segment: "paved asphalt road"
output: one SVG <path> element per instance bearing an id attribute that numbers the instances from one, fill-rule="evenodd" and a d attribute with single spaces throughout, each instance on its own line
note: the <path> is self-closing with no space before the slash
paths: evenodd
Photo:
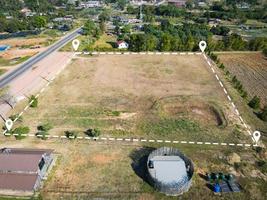
<path id="1" fill-rule="evenodd" d="M 53 52 L 57 50 L 63 46 L 67 43 L 72 40 L 78 36 L 81 29 L 80 27 L 73 32 L 64 37 L 51 46 L 46 50 L 29 59 L 29 60 L 23 63 L 22 65 L 3 76 L 0 80 L 0 88 L 1 88 L 7 85 L 13 80 L 20 75 L 29 69 L 35 64 Z"/>

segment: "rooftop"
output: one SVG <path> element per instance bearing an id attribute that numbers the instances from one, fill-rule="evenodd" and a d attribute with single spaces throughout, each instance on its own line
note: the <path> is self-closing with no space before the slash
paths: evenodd
<path id="1" fill-rule="evenodd" d="M 187 178 L 187 173 L 184 160 L 182 159 L 178 156 L 156 156 L 151 159 L 152 163 L 153 161 L 154 168 L 149 170 L 151 170 L 151 175 L 154 175 L 154 178 L 163 183 L 169 184 L 178 182 L 186 178 Z"/>

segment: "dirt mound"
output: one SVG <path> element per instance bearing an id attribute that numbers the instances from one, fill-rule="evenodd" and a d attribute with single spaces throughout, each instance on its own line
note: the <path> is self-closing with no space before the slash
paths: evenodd
<path id="1" fill-rule="evenodd" d="M 171 116 L 172 117 L 183 117 L 190 118 L 197 121 L 207 124 L 215 125 L 219 127 L 224 127 L 228 124 L 223 113 L 221 109 L 211 103 L 208 103 L 200 99 L 193 97 L 195 98 L 189 97 L 168 97 L 156 101 L 156 102 L 153 106 L 160 114 L 161 115 L 165 117 Z"/>

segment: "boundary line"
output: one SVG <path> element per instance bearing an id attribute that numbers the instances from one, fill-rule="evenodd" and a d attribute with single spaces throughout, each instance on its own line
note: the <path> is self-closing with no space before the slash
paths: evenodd
<path id="1" fill-rule="evenodd" d="M 198 145 L 202 145 L 221 146 L 229 146 L 246 147 L 250 147 L 259 146 L 255 144 L 241 143 L 235 143 L 215 142 L 204 142 L 196 141 L 198 142 L 192 141 L 174 140 L 152 139 L 134 138 L 106 137 L 101 137 L 77 136 L 76 139 L 81 140 L 100 141 L 105 141 L 124 142 L 133 142 L 152 143 L 158 143 L 181 144 Z M 66 139 L 70 140 L 71 139 L 75 139 L 74 135 L 68 138 L 64 135 L 44 135 L 46 136 L 41 135 L 27 134 L 23 134 L 20 136 L 27 137 L 42 138 L 44 137 L 48 139 Z M 12 136 L 12 135 L 16 136 L 19 134 L 14 134 L 6 133 L 3 135 L 8 136 Z"/>
<path id="2" fill-rule="evenodd" d="M 56 78 L 60 73 L 72 60 L 76 55 L 82 55 L 80 54 L 89 55 L 89 54 L 96 55 L 138 55 L 136 54 L 143 55 L 202 55 L 205 59 L 223 90 L 228 99 L 232 105 L 242 124 L 243 124 L 250 136 L 252 136 L 251 132 L 247 125 L 244 121 L 232 100 L 227 91 L 225 87 L 215 71 L 208 57 L 204 53 L 198 52 L 75 52 L 69 59 L 64 66 L 55 73 L 55 74 L 48 82 L 35 96 L 35 98 L 38 98 Z M 86 137 L 78 136 L 77 139 L 82 140 L 91 140 L 95 141 L 99 140 L 112 141 L 140 142 L 159 143 L 188 144 L 193 145 L 193 144 L 200 145 L 213 145 L 230 146 L 245 147 L 249 147 L 258 146 L 257 144 L 237 143 L 212 142 L 205 142 L 185 141 L 171 140 L 149 139 L 127 138 L 103 137 L 98 138 L 90 137 Z M 26 106 L 18 115 L 12 122 L 16 122 L 19 118 L 31 105 L 35 101 L 31 100 Z M 67 138 L 66 136 L 54 135 L 46 135 L 45 138 L 50 138 L 69 139 Z M 35 137 L 39 138 L 44 136 L 41 135 L 27 134 L 22 134 L 22 136 L 27 137 Z M 3 131 L 3 135 L 7 136 L 11 136 L 13 134 L 7 133 L 7 129 Z M 70 139 L 74 139 L 74 137 L 70 137 Z M 256 141 L 251 137 L 254 142 Z"/>
<path id="3" fill-rule="evenodd" d="M 206 61 L 213 73 L 218 82 L 222 88 L 226 96 L 233 108 L 241 123 L 244 127 L 249 135 L 250 135 L 253 142 L 255 142 L 255 141 L 252 135 L 251 131 L 249 127 L 240 114 L 240 113 L 237 108 L 237 107 L 230 96 L 224 85 L 216 72 L 213 67 L 213 66 L 210 61 L 208 55 L 207 57 L 205 53 L 203 53 L 203 57 L 204 57 Z M 214 65 L 216 65 L 215 63 Z"/>

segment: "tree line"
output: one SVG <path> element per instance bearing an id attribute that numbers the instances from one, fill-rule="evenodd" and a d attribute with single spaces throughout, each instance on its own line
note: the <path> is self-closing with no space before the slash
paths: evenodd
<path id="1" fill-rule="evenodd" d="M 218 30 L 224 35 L 222 40 L 216 40 L 212 38 L 212 33 L 214 29 L 210 30 L 208 26 L 201 24 L 189 24 L 185 23 L 181 25 L 176 25 L 172 24 L 167 20 L 162 20 L 160 25 L 144 25 L 143 29 L 144 33 L 137 34 L 125 35 L 124 38 L 129 44 L 130 50 L 135 51 L 195 51 L 199 50 L 198 44 L 200 40 L 204 40 L 208 42 L 208 51 L 226 51 L 231 50 L 235 51 L 250 50 L 255 51 L 264 50 L 267 46 L 267 38 L 256 38 L 249 41 L 244 40 L 239 34 L 234 34 L 228 35 L 224 33 L 229 31 L 228 30 L 222 29 Z"/>

